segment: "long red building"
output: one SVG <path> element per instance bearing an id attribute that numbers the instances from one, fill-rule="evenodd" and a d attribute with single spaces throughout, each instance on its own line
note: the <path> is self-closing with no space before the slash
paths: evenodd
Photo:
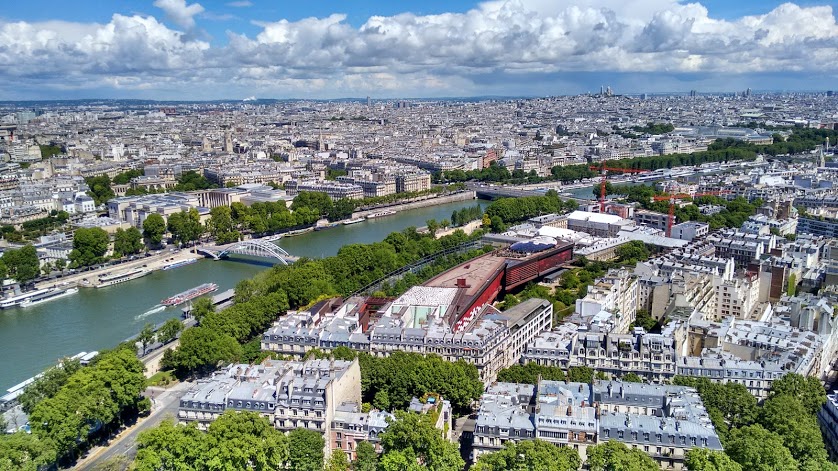
<path id="1" fill-rule="evenodd" d="M 500 293 L 509 291 L 552 272 L 572 259 L 573 243 L 546 238 L 514 244 L 508 248 L 483 255 L 455 267 L 427 281 L 424 285 L 432 287 L 454 287 L 460 290 L 454 302 L 455 307 L 447 321 L 450 326 L 455 327 L 462 318 L 486 305 L 495 301 Z"/>

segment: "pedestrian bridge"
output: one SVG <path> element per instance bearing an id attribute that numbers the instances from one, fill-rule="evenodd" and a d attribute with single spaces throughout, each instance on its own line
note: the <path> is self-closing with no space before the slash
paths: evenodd
<path id="1" fill-rule="evenodd" d="M 197 248 L 196 251 L 206 256 L 217 260 L 225 258 L 232 254 L 274 259 L 285 265 L 294 262 L 300 258 L 292 255 L 277 245 L 267 240 L 257 239 L 253 239 L 234 243 L 219 251 L 215 251 L 204 248 Z"/>

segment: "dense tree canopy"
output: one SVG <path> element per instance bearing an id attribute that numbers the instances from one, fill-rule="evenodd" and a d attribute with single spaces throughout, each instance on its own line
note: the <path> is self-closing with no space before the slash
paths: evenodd
<path id="1" fill-rule="evenodd" d="M 111 187 L 111 182 L 109 177 L 105 174 L 98 176 L 85 178 L 85 182 L 90 189 L 89 194 L 94 200 L 94 201 L 97 206 L 105 203 L 110 199 L 112 199 L 115 195 Z"/>
<path id="2" fill-rule="evenodd" d="M 239 358 L 242 353 L 241 347 L 234 337 L 206 327 L 200 326 L 185 330 L 181 337 L 179 347 L 175 350 L 166 350 L 163 359 L 163 366 L 168 369 L 174 369 L 179 375 L 184 376 L 194 373 L 205 374 L 214 370 L 222 363 L 229 363 Z"/>
<path id="3" fill-rule="evenodd" d="M 48 442 L 41 439 L 36 435 L 23 432 L 18 432 L 10 435 L 0 434 L 0 471 L 38 471 L 45 469 L 57 459 L 54 447 Z"/>
<path id="4" fill-rule="evenodd" d="M 114 234 L 114 245 L 113 252 L 115 257 L 119 257 L 129 255 L 140 253 L 144 247 L 142 240 L 142 235 L 139 230 L 134 227 L 130 227 L 126 231 L 119 227 Z"/>
<path id="5" fill-rule="evenodd" d="M 578 453 L 570 447 L 560 447 L 544 441 L 536 439 L 523 441 L 516 443 L 510 440 L 502 450 L 492 453 L 482 454 L 471 470 L 476 471 L 517 471 L 521 470 L 534 471 L 574 471 L 578 469 L 581 463 Z"/>
<path id="6" fill-rule="evenodd" d="M 178 182 L 174 189 L 176 191 L 188 191 L 201 190 L 218 187 L 219 186 L 210 181 L 204 176 L 194 171 L 186 171 L 178 178 Z"/>
<path id="7" fill-rule="evenodd" d="M 77 360 L 64 359 L 59 364 L 48 369 L 41 374 L 33 383 L 26 387 L 24 391 L 18 399 L 23 409 L 27 414 L 31 414 L 35 406 L 42 400 L 52 397 L 58 393 L 72 375 L 81 368 L 80 362 Z"/>
<path id="8" fill-rule="evenodd" d="M 816 415 L 826 398 L 824 389 L 817 379 L 794 374 L 788 374 L 773 382 L 768 398 L 760 406 L 744 385 L 735 383 L 715 384 L 704 378 L 675 377 L 673 383 L 695 387 L 698 391 L 729 456 L 745 469 L 792 469 L 797 466 L 807 470 L 832 470 L 837 468 L 829 462 Z"/>
<path id="9" fill-rule="evenodd" d="M 144 366 L 137 358 L 133 349 L 121 347 L 113 351 L 101 353 L 92 365 L 78 370 L 72 374 L 55 394 L 39 401 L 29 415 L 33 433 L 54 446 L 58 456 L 71 455 L 88 440 L 88 436 L 102 428 L 107 428 L 118 423 L 148 407 L 148 402 L 139 395 L 145 388 Z"/>
<path id="10" fill-rule="evenodd" d="M 218 206 L 210 210 L 210 218 L 207 223 L 207 227 L 211 236 L 215 239 L 217 244 L 226 244 L 238 241 L 241 236 L 240 232 L 237 230 L 232 218 L 232 209 L 228 206 Z"/>
<path id="11" fill-rule="evenodd" d="M 400 462 L 403 458 L 412 463 L 421 462 L 426 470 L 433 471 L 461 471 L 465 464 L 459 453 L 458 447 L 444 438 L 441 433 L 434 425 L 435 417 L 430 414 L 418 414 L 413 412 L 395 411 L 396 419 L 390 422 L 386 430 L 380 436 L 383 453 L 380 462 L 385 463 L 392 459 L 387 456 L 394 454 Z"/>
<path id="12" fill-rule="evenodd" d="M 578 206 L 576 202 L 571 200 L 564 201 L 557 196 L 552 196 L 555 192 L 548 196 L 530 196 L 518 198 L 501 198 L 491 203 L 486 210 L 486 214 L 491 218 L 497 217 L 505 224 L 511 224 L 523 221 L 536 216 L 554 213 L 561 213 L 574 210 Z"/>
<path id="13" fill-rule="evenodd" d="M 91 228 L 79 228 L 74 232 L 73 241 L 73 248 L 68 257 L 71 262 L 71 266 L 87 266 L 102 263 L 107 252 L 110 240 L 108 233 L 104 230 L 97 227 Z"/>
<path id="14" fill-rule="evenodd" d="M 179 470 L 233 470 L 250 469 L 258 471 L 269 471 L 281 469 L 289 463 L 289 438 L 273 427 L 269 420 L 258 413 L 250 412 L 227 411 L 211 424 L 206 433 L 201 432 L 193 425 L 174 425 L 172 421 L 166 420 L 157 427 L 143 432 L 138 436 L 138 450 L 133 466 L 136 471 Z"/>
<path id="15" fill-rule="evenodd" d="M 412 397 L 420 397 L 428 393 L 438 393 L 451 402 L 455 409 L 466 410 L 472 402 L 481 396 L 483 388 L 476 367 L 461 360 L 456 362 L 447 362 L 434 355 L 424 356 L 416 353 L 394 352 L 389 357 L 380 358 L 364 353 L 360 354 L 362 390 L 365 402 L 372 402 L 380 392 L 385 392 L 390 408 L 402 409 L 408 405 Z"/>
<path id="16" fill-rule="evenodd" d="M 784 445 L 781 437 L 775 433 L 769 431 L 758 425 L 752 425 L 732 430 L 726 445 L 727 454 L 741 465 L 743 469 L 751 471 L 794 471 L 799 468 L 799 464 Z"/>
<path id="17" fill-rule="evenodd" d="M 2 255 L 3 268 L 6 269 L 8 277 L 13 278 L 22 283 L 25 283 L 37 277 L 40 267 L 40 261 L 38 257 L 37 252 L 33 245 L 28 244 L 19 249 L 7 249 Z"/>
<path id="18" fill-rule="evenodd" d="M 289 445 L 289 460 L 290 469 L 302 471 L 322 471 L 324 464 L 324 439 L 320 432 L 303 428 L 297 428 L 289 433 L 288 437 Z"/>
<path id="19" fill-rule="evenodd" d="M 685 463 L 689 471 L 743 471 L 741 466 L 730 458 L 727 454 L 722 451 L 717 451 L 700 448 L 695 448 L 688 451 L 686 456 Z"/>
<path id="20" fill-rule="evenodd" d="M 191 208 L 187 211 L 183 211 L 172 214 L 168 217 L 167 228 L 175 242 L 183 245 L 187 245 L 198 240 L 203 232 L 203 227 L 200 221 L 200 216 L 198 212 L 195 208 Z"/>

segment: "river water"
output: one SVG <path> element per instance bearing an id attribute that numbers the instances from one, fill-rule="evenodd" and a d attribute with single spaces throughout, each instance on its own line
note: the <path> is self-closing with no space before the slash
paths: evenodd
<path id="1" fill-rule="evenodd" d="M 75 355 L 80 352 L 106 349 L 136 335 L 146 322 L 156 324 L 180 315 L 180 307 L 163 309 L 158 303 L 164 298 L 206 282 L 213 282 L 219 285 L 219 292 L 234 287 L 240 280 L 251 277 L 272 265 L 271 261 L 251 259 L 234 256 L 232 260 L 218 261 L 205 260 L 169 271 L 157 271 L 143 278 L 101 289 L 84 288 L 74 295 L 34 306 L 0 311 L 0 396 L 8 388 L 42 371 L 63 357 Z M 336 254 L 340 247 L 347 244 L 381 241 L 387 234 L 412 226 L 421 227 L 430 219 L 450 219 L 453 210 L 477 204 L 488 205 L 486 201 L 464 201 L 404 211 L 394 215 L 346 226 L 304 234 L 280 240 L 279 245 L 294 256 L 324 257 Z"/>

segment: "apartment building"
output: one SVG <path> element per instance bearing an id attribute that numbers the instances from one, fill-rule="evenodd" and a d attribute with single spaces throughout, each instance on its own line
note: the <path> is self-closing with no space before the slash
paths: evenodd
<path id="1" fill-rule="evenodd" d="M 788 373 L 796 373 L 804 376 L 819 375 L 822 370 L 824 337 L 815 333 L 792 327 L 788 320 L 775 317 L 766 321 L 744 320 L 728 317 L 718 323 L 701 321 L 690 322 L 687 356 L 678 356 L 676 370 L 677 375 L 704 377 L 717 382 L 735 382 L 743 385 L 758 399 L 767 398 L 772 382 Z"/>
<path id="2" fill-rule="evenodd" d="M 431 186 L 431 175 L 426 172 L 402 172 L 395 175 L 396 193 L 414 192 L 418 192 L 430 190 Z"/>
<path id="3" fill-rule="evenodd" d="M 581 232 L 585 232 L 594 236 L 611 238 L 616 237 L 623 228 L 633 226 L 635 222 L 614 215 L 604 214 L 582 211 L 574 211 L 567 215 L 568 229 Z"/>
<path id="4" fill-rule="evenodd" d="M 669 215 L 667 214 L 642 209 L 634 210 L 634 219 L 637 224 L 652 227 L 660 230 L 665 231 L 669 223 Z"/>
<path id="5" fill-rule="evenodd" d="M 714 245 L 716 252 L 716 256 L 722 258 L 733 258 L 737 268 L 742 268 L 746 267 L 750 264 L 756 263 L 764 253 L 769 253 L 777 247 L 777 236 L 767 233 L 767 228 L 763 233 L 757 234 L 747 233 L 736 230 L 725 230 L 709 235 L 706 240 Z"/>
<path id="6" fill-rule="evenodd" d="M 816 217 L 798 217 L 796 230 L 798 234 L 808 234 L 834 238 L 838 238 L 838 220 L 824 217 L 817 218 Z"/>
<path id="7" fill-rule="evenodd" d="M 671 231 L 671 237 L 677 239 L 691 241 L 694 239 L 703 239 L 709 232 L 709 225 L 710 224 L 692 221 L 687 221 L 682 223 L 673 225 Z"/>
<path id="8" fill-rule="evenodd" d="M 830 458 L 834 460 L 838 457 L 838 391 L 833 390 L 831 393 L 827 394 L 827 401 L 818 412 L 817 416 Z"/>
<path id="9" fill-rule="evenodd" d="M 575 366 L 591 367 L 594 371 L 606 373 L 611 377 L 618 378 L 629 373 L 634 373 L 653 383 L 662 383 L 672 378 L 675 374 L 676 343 L 673 337 L 667 335 L 646 333 L 642 328 L 635 328 L 631 333 L 625 334 L 591 331 L 571 323 L 566 323 L 549 332 L 545 332 L 536 337 L 528 346 L 521 360 L 524 364 L 532 362 L 540 365 L 560 367 L 564 369 Z"/>
<path id="10" fill-rule="evenodd" d="M 715 301 L 716 308 L 715 319 L 719 320 L 729 316 L 733 316 L 740 319 L 748 319 L 759 302 L 760 292 L 760 286 L 757 273 L 747 273 L 744 277 L 740 277 L 729 280 L 724 280 L 718 277 L 713 277 L 713 289 L 715 290 L 716 302 Z"/>
<path id="11" fill-rule="evenodd" d="M 233 364 L 206 381 L 201 381 L 181 398 L 177 417 L 181 423 L 196 422 L 199 428 L 204 429 L 225 410 L 253 411 L 266 416 L 277 429 L 284 431 L 305 428 L 323 433 L 326 438 L 331 438 L 336 413 L 340 407 L 346 410 L 346 404 L 361 405 L 360 369 L 357 358 L 352 361 L 330 360 L 284 361 L 267 360 L 257 365 Z M 331 451 L 332 441 L 326 441 L 326 453 Z"/>
<path id="12" fill-rule="evenodd" d="M 293 180 L 285 182 L 285 190 L 289 196 L 295 196 L 303 191 L 326 193 L 332 200 L 345 199 L 360 199 L 364 198 L 364 191 L 362 187 L 356 184 L 344 183 L 332 181 L 306 181 L 300 182 Z"/>
<path id="13" fill-rule="evenodd" d="M 416 286 L 377 312 L 378 319 L 370 323 L 368 330 L 363 327 L 357 305 L 344 306 L 324 316 L 316 316 L 308 312 L 286 315 L 265 332 L 262 339 L 262 349 L 300 357 L 313 348 L 329 351 L 341 345 L 383 357 L 395 351 L 402 351 L 438 355 L 449 361 L 463 360 L 476 366 L 483 382 L 492 382 L 500 370 L 518 362 L 528 343 L 540 333 L 552 327 L 552 302 L 540 299 L 531 299 L 501 313 L 487 304 L 455 326 L 448 324 L 460 292 L 458 288 Z"/>
<path id="14" fill-rule="evenodd" d="M 499 450 L 509 441 L 515 442 L 537 438 L 561 446 L 574 448 L 585 461 L 588 447 L 611 440 L 618 441 L 652 456 L 663 469 L 684 469 L 685 454 L 692 448 L 723 449 L 700 397 L 694 389 L 679 386 L 655 385 L 614 381 L 587 383 L 561 382 L 541 380 L 535 385 L 497 383 L 488 387 L 482 398 L 474 430 L 473 459 L 485 453 Z"/>

